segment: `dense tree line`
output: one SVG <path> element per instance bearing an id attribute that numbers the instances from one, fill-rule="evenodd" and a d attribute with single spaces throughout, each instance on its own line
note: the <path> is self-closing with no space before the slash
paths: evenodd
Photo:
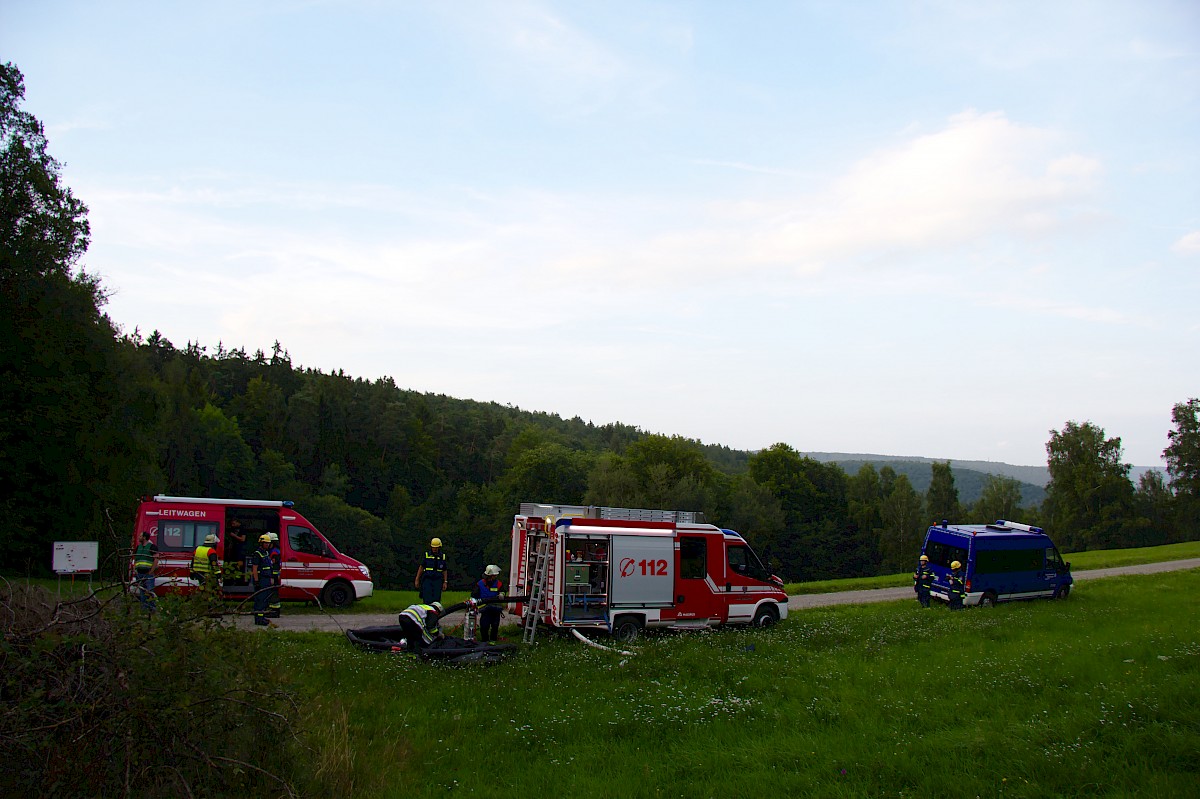
<path id="1" fill-rule="evenodd" d="M 1153 471 L 1132 485 L 1119 442 L 1091 423 L 1070 422 L 1046 444 L 1052 480 L 1042 507 L 1021 507 L 1021 484 L 1010 478 L 988 475 L 976 502 L 962 503 L 949 462 L 934 463 L 925 493 L 889 466 L 862 465 L 852 476 L 836 464 L 818 462 L 781 443 L 753 454 L 609 424 L 401 389 L 390 377 L 373 381 L 297 367 L 279 343 L 268 353 L 189 343 L 180 348 L 159 334 L 121 333 L 103 312 L 104 290 L 97 280 L 77 267 L 90 237 L 85 207 L 61 182 L 59 164 L 47 154 L 41 123 L 18 108 L 24 91 L 19 71 L 5 64 L 0 82 L 0 179 L 3 189 L 0 224 L 0 331 L 5 343 L 0 361 L 0 451 L 5 543 L 0 549 L 0 569 L 21 573 L 45 571 L 55 539 L 97 538 L 113 551 L 125 546 L 137 497 L 151 493 L 292 499 L 339 547 L 369 563 L 383 587 L 408 584 L 421 550 L 432 535 L 446 541 L 454 580 L 462 585 L 488 562 L 507 563 L 511 518 L 521 501 L 695 510 L 746 535 L 783 578 L 797 580 L 890 573 L 909 568 L 930 521 L 1015 519 L 1049 525 L 1065 549 L 1160 544 L 1194 535 L 1197 520 L 1200 454 L 1196 399 L 1176 405 L 1167 457 L 1169 482 Z"/>

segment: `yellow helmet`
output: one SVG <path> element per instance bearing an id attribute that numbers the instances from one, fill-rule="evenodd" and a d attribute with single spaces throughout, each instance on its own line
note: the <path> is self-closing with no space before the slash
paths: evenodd
<path id="1" fill-rule="evenodd" d="M 957 569 L 961 568 L 962 563 L 956 560 L 951 563 L 951 568 L 953 569 Z"/>
<path id="2" fill-rule="evenodd" d="M 442 542 L 440 538 L 436 537 L 431 539 L 430 546 L 433 548 L 438 548 L 442 546 Z"/>
<path id="3" fill-rule="evenodd" d="M 263 533 L 265 534 L 260 535 L 258 539 L 259 543 L 270 543 L 271 539 L 269 534 Z"/>
<path id="4" fill-rule="evenodd" d="M 926 555 L 922 554 L 919 559 L 922 562 L 928 562 L 930 558 Z"/>

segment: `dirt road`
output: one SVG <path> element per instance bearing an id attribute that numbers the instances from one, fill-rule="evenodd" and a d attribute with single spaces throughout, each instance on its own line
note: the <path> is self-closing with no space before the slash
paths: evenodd
<path id="1" fill-rule="evenodd" d="M 287 614 L 286 604 L 283 617 L 275 620 L 278 629 L 293 631 L 319 631 L 342 632 L 348 628 L 393 625 L 397 623 L 396 613 L 376 614 L 353 613 L 349 614 Z M 791 596 L 788 603 L 789 610 L 847 604 L 861 604 L 909 599 L 914 597 L 912 587 L 902 587 Z M 1200 568 L 1200 558 L 1074 572 L 1073 576 L 1077 582 L 1100 578 L 1130 574 L 1146 574 Z M 443 624 L 449 629 L 461 624 L 463 613 L 451 613 Z M 238 624 L 249 629 L 254 628 L 250 617 L 239 617 Z M 502 620 L 501 625 L 516 623 L 516 617 L 507 614 Z"/>

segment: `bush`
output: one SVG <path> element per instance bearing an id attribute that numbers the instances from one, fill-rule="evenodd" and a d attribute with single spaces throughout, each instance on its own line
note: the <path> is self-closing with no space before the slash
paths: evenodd
<path id="1" fill-rule="evenodd" d="M 0 586 L 0 672 L 0 740 L 5 768 L 0 773 L 0 794 L 52 796 L 190 796 L 222 794 L 296 795 L 284 776 L 297 764 L 299 745 L 288 720 L 295 706 L 289 694 L 282 690 L 265 651 L 267 637 L 238 630 L 206 598 L 159 597 L 156 612 L 149 614 L 117 586 L 72 601 L 58 602 L 42 587 L 5 583 Z"/>

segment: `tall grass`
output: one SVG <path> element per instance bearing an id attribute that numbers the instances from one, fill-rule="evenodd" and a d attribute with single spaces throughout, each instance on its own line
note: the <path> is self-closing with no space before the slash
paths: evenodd
<path id="1" fill-rule="evenodd" d="M 314 720 L 321 719 L 340 747 L 308 774 L 307 791 L 369 796 L 493 795 L 515 791 L 552 796 L 742 796 L 746 795 L 966 797 L 1121 796 L 1194 797 L 1200 779 L 1200 632 L 1195 599 L 1200 592 L 1200 570 L 1088 582 L 1063 602 L 1020 603 L 953 613 L 940 606 L 922 611 L 914 601 L 825 608 L 795 613 L 774 629 L 649 636 L 631 658 L 588 648 L 570 638 L 545 638 L 501 665 L 477 669 L 440 667 L 402 656 L 360 653 L 340 637 L 320 633 L 272 636 L 277 656 L 294 676 Z M 337 763 L 336 784 L 326 766 Z"/>

